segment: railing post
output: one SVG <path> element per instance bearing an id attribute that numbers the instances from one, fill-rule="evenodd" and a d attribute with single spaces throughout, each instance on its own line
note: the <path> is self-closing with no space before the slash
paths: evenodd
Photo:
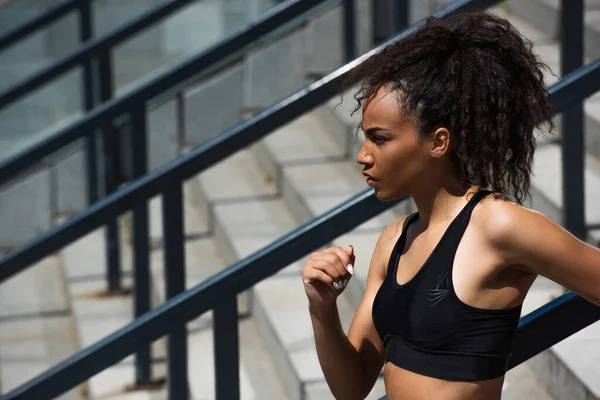
<path id="1" fill-rule="evenodd" d="M 120 246 L 118 224 L 117 217 L 107 223 L 105 232 L 106 240 L 107 260 L 108 264 L 107 268 L 108 290 L 109 293 L 118 293 L 123 292 L 121 278 L 120 255 Z M 116 132 L 112 120 L 104 122 L 102 135 L 103 143 L 104 184 L 105 194 L 109 194 L 116 190 L 118 186 L 117 179 L 117 150 L 118 142 L 116 136 Z M 111 65 L 110 49 L 108 49 L 97 56 L 98 89 L 99 99 L 100 103 L 107 101 L 112 97 L 113 87 Z"/>
<path id="2" fill-rule="evenodd" d="M 563 204 L 563 221 L 566 229 L 579 238 L 585 240 L 587 236 L 585 221 L 585 193 L 584 164 L 585 159 L 584 152 L 584 118 L 583 103 L 581 102 L 563 111 L 561 127 L 562 132 Z M 584 51 L 583 35 L 584 17 L 583 0 L 561 0 L 561 72 L 563 76 L 583 65 Z"/>
<path id="3" fill-rule="evenodd" d="M 346 62 L 352 61 L 357 56 L 356 43 L 355 14 L 355 7 L 354 0 L 344 0 L 343 5 L 343 16 L 344 21 L 343 23 L 344 51 L 344 56 Z"/>
<path id="4" fill-rule="evenodd" d="M 97 58 L 98 62 L 99 86 L 98 90 L 99 92 L 99 100 L 101 104 L 111 99 L 113 94 L 113 87 L 112 64 L 111 49 L 106 49 L 99 54 Z"/>
<path id="5" fill-rule="evenodd" d="M 185 115 L 185 104 L 186 104 L 183 92 L 179 91 L 175 98 L 176 100 L 176 119 L 177 145 L 177 149 L 181 149 L 184 143 L 186 143 L 186 138 Z"/>
<path id="6" fill-rule="evenodd" d="M 166 298 L 170 299 L 185 290 L 185 263 L 184 240 L 183 203 L 183 182 L 178 182 L 164 192 L 162 202 L 164 249 L 164 269 L 166 289 Z M 185 323 L 181 322 L 174 322 L 170 331 L 167 342 L 168 364 L 167 368 L 168 398 L 185 400 L 189 399 L 187 363 L 187 331 Z"/>
<path id="7" fill-rule="evenodd" d="M 236 294 L 221 300 L 213 312 L 213 332 L 216 390 L 216 400 L 239 400 L 240 396 L 239 367 L 239 343 L 237 303 Z"/>
<path id="8" fill-rule="evenodd" d="M 108 293 L 122 293 L 120 259 L 120 244 L 118 222 L 117 217 L 107 221 L 105 233 L 107 257 L 107 269 Z M 107 121 L 104 126 L 103 135 L 103 147 L 104 175 L 105 193 L 109 194 L 117 189 L 116 173 L 115 166 L 116 162 L 115 158 L 116 136 L 116 132 L 111 121 Z"/>
<path id="9" fill-rule="evenodd" d="M 395 33 L 396 33 L 405 28 L 409 26 L 410 22 L 410 0 L 397 0 L 395 4 L 395 22 L 396 24 L 395 29 Z"/>
<path id="10" fill-rule="evenodd" d="M 372 16 L 373 34 L 372 38 L 373 44 L 378 45 L 387 40 L 392 36 L 409 25 L 410 21 L 410 0 L 372 0 Z"/>
<path id="11" fill-rule="evenodd" d="M 88 205 L 95 203 L 98 199 L 97 151 L 95 131 L 86 136 L 86 159 L 87 179 Z M 92 109 L 95 105 L 93 60 L 89 60 L 83 64 L 83 78 L 82 87 L 84 108 L 86 112 Z M 82 0 L 79 5 L 79 21 L 80 41 L 82 44 L 92 38 L 93 32 L 90 0 Z"/>
<path id="12" fill-rule="evenodd" d="M 133 209 L 134 280 L 133 284 L 134 304 L 134 313 L 136 319 L 150 310 L 150 285 L 149 266 L 148 205 L 147 201 L 136 204 Z M 134 179 L 143 176 L 147 171 L 147 149 L 146 136 L 147 130 L 145 105 L 143 104 L 134 109 L 130 115 L 130 131 L 131 148 L 137 150 L 132 152 L 132 170 Z M 149 344 L 140 348 L 135 356 L 136 381 L 137 385 L 149 383 L 151 378 L 151 348 Z"/>

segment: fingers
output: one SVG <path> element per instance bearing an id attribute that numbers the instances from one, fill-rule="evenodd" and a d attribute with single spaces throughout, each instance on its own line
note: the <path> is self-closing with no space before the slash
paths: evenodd
<path id="1" fill-rule="evenodd" d="M 354 253 L 354 249 L 352 245 L 348 245 L 348 246 L 345 250 L 349 257 L 350 257 L 352 262 L 351 262 L 354 266 L 355 257 Z"/>
<path id="2" fill-rule="evenodd" d="M 324 250 L 325 253 L 329 253 L 337 255 L 343 266 L 351 276 L 354 274 L 354 262 L 355 260 L 353 247 L 349 245 L 345 250 L 339 246 L 335 246 Z"/>
<path id="3" fill-rule="evenodd" d="M 314 252 L 307 263 L 307 267 L 319 270 L 328 275 L 333 281 L 331 286 L 335 289 L 341 290 L 344 289 L 347 285 L 354 272 L 353 267 L 354 258 L 353 251 L 351 248 L 347 251 L 339 246 L 336 246 L 326 249 L 321 252 Z"/>
<path id="4" fill-rule="evenodd" d="M 334 282 L 333 278 L 326 273 L 321 270 L 313 268 L 306 268 L 304 274 L 303 272 L 304 277 L 304 281 L 306 284 L 310 284 L 314 281 L 318 281 L 323 283 L 328 286 L 335 289 Z"/>
<path id="5" fill-rule="evenodd" d="M 337 266 L 333 259 L 334 255 L 321 254 L 320 258 L 312 259 L 307 262 L 307 266 L 313 269 L 319 270 L 327 274 L 333 280 L 332 287 L 336 289 L 340 289 L 344 287 L 343 282 L 345 280 L 345 276 L 343 267 L 341 267 L 341 263 L 338 261 Z"/>

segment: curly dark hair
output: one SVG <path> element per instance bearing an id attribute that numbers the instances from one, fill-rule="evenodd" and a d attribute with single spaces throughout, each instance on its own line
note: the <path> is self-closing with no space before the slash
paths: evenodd
<path id="1" fill-rule="evenodd" d="M 421 135 L 428 135 L 441 125 L 451 132 L 451 153 L 453 161 L 465 184 L 477 183 L 521 204 L 529 194 L 534 151 L 536 142 L 533 129 L 547 122 L 551 131 L 554 126 L 551 119 L 554 112 L 543 78 L 543 69 L 549 69 L 532 51 L 532 43 L 521 35 L 506 19 L 484 12 L 470 12 L 443 19 L 430 17 L 411 34 L 385 47 L 357 67 L 351 77 L 352 84 L 359 83 L 358 91 L 354 96 L 358 103 L 354 111 L 358 111 L 382 86 L 399 93 L 401 112 L 413 117 Z"/>

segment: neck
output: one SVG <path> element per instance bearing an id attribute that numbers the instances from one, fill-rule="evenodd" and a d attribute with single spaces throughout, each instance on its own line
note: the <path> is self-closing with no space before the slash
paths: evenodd
<path id="1" fill-rule="evenodd" d="M 422 186 L 419 190 L 412 193 L 412 197 L 417 207 L 419 214 L 418 224 L 420 231 L 425 231 L 428 227 L 440 224 L 445 225 L 454 218 L 467 203 L 473 193 L 480 188 L 474 185 L 464 186 L 458 180 L 454 180 L 442 185 L 438 185 Z"/>

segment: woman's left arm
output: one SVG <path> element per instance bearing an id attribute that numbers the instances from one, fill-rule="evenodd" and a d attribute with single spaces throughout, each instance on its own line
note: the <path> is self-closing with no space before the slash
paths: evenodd
<path id="1" fill-rule="evenodd" d="M 539 212 L 511 204 L 506 204 L 499 213 L 495 213 L 493 219 L 494 223 L 488 225 L 492 239 L 506 258 L 507 264 L 516 265 L 530 272 L 542 275 L 571 290 L 587 300 L 600 306 L 600 249 L 578 239 L 552 220 Z"/>

